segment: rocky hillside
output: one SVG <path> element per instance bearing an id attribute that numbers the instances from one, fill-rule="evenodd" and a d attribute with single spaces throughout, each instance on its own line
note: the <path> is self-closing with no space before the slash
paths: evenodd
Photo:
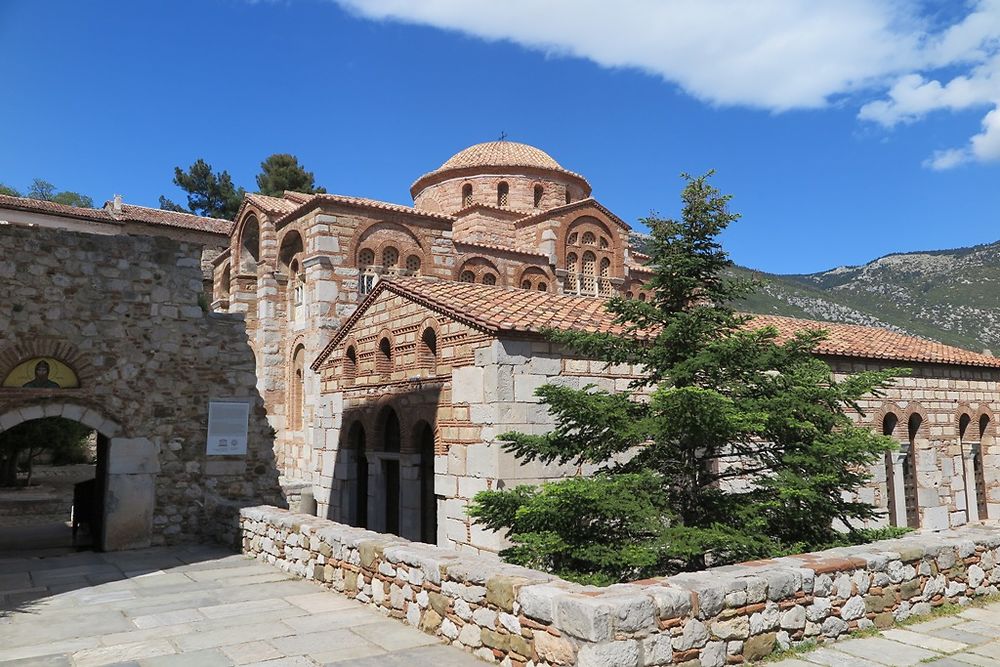
<path id="1" fill-rule="evenodd" d="M 1000 352 L 1000 242 L 968 248 L 887 255 L 862 266 L 837 268 L 819 273 L 802 275 L 774 275 L 739 269 L 764 281 L 761 291 L 749 299 L 744 307 L 754 312 L 796 316 L 820 320 L 881 326 L 977 351 L 988 349 Z"/>

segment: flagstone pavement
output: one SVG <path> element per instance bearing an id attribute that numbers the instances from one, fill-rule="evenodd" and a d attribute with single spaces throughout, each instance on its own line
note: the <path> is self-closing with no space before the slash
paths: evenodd
<path id="1" fill-rule="evenodd" d="M 907 626 L 884 630 L 875 636 L 838 641 L 795 657 L 767 664 L 776 667 L 877 667 L 925 664 L 937 667 L 1000 667 L 1000 602 L 981 607 L 965 609 L 955 616 L 944 616 Z"/>
<path id="2" fill-rule="evenodd" d="M 72 665 L 83 667 L 112 664 L 137 665 L 144 667 L 239 665 L 292 667 L 334 664 L 370 667 L 477 667 L 486 663 L 362 604 L 239 555 L 206 547 L 176 547 L 101 554 L 84 552 L 41 558 L 0 556 L 0 665 Z"/>

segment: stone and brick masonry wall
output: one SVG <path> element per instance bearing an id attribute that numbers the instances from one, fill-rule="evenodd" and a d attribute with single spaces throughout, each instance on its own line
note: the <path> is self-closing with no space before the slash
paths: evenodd
<path id="1" fill-rule="evenodd" d="M 537 571 L 506 564 L 490 556 L 472 556 L 266 506 L 242 509 L 243 553 L 357 599 L 443 640 L 471 651 L 485 660 L 520 666 L 640 667 L 670 665 L 713 667 L 754 661 L 776 650 L 808 640 L 829 641 L 853 630 L 890 625 L 948 602 L 961 604 L 976 596 L 997 594 L 1000 580 L 1000 530 L 980 525 L 931 534 L 912 534 L 896 540 L 756 562 L 602 588 L 574 584 Z"/>

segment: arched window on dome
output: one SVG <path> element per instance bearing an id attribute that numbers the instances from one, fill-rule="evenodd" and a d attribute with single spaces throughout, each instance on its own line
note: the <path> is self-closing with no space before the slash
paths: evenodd
<path id="1" fill-rule="evenodd" d="M 533 191 L 533 203 L 535 208 L 540 208 L 544 191 L 544 187 L 540 184 L 535 184 Z"/>
<path id="2" fill-rule="evenodd" d="M 465 183 L 462 188 L 462 207 L 465 208 L 471 206 L 473 202 L 473 188 L 471 183 Z"/>
<path id="3" fill-rule="evenodd" d="M 572 199 L 571 194 L 568 188 L 567 189 L 565 193 L 565 203 L 568 204 L 572 203 Z"/>
<path id="4" fill-rule="evenodd" d="M 497 207 L 507 207 L 509 204 L 509 183 L 502 181 L 497 185 Z"/>

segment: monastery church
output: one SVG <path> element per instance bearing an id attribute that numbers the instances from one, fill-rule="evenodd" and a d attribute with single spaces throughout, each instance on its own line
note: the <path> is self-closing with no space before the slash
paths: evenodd
<path id="1" fill-rule="evenodd" d="M 545 432 L 552 420 L 532 392 L 543 383 L 556 382 L 576 387 L 624 388 L 638 371 L 579 358 L 549 343 L 541 332 L 548 328 L 603 330 L 611 326 L 602 301 L 613 294 L 646 300 L 647 257 L 630 247 L 631 227 L 593 197 L 590 183 L 537 148 L 507 140 L 467 147 L 412 183 L 413 207 L 339 195 L 286 193 L 282 199 L 248 194 L 237 217 L 228 248 L 214 259 L 214 310 L 243 313 L 257 362 L 258 385 L 276 434 L 275 451 L 286 494 L 302 488 L 315 499 L 317 514 L 337 521 L 461 549 L 496 551 L 504 546 L 501 537 L 482 530 L 466 518 L 466 504 L 480 490 L 540 482 L 580 473 L 575 467 L 519 463 L 494 440 L 504 431 Z M 820 351 L 837 374 L 900 365 L 915 369 L 889 396 L 868 403 L 866 421 L 900 441 L 902 448 L 876 469 L 872 487 L 861 490 L 863 499 L 886 509 L 885 523 L 936 528 L 1000 516 L 1000 473 L 993 443 L 993 410 L 1000 408 L 999 359 L 881 330 L 848 325 L 825 325 L 831 335 Z M 760 321 L 788 332 L 816 323 L 764 316 Z"/>
<path id="2" fill-rule="evenodd" d="M 649 258 L 631 247 L 632 228 L 592 196 L 591 184 L 538 148 L 505 140 L 470 146 L 412 184 L 412 206 L 332 194 L 246 195 L 234 222 L 128 205 L 117 197 L 95 210 L 0 195 L 0 432 L 36 418 L 63 415 L 97 431 L 98 548 L 119 549 L 208 538 L 237 544 L 239 508 L 265 503 L 290 506 L 332 520 L 468 552 L 497 552 L 505 539 L 470 522 L 465 508 L 477 492 L 589 473 L 572 465 L 523 464 L 502 449 L 496 436 L 507 431 L 546 432 L 553 422 L 533 392 L 545 383 L 623 390 L 641 369 L 591 361 L 548 341 L 545 330 L 609 330 L 614 326 L 603 305 L 610 295 L 646 300 Z M 900 448 L 874 467 L 872 483 L 857 495 L 885 511 L 879 523 L 936 529 L 1000 517 L 1000 444 L 995 443 L 995 411 L 1000 410 L 1000 359 L 881 329 L 761 315 L 757 320 L 787 333 L 807 327 L 825 327 L 830 335 L 817 351 L 836 375 L 899 366 L 914 370 L 883 396 L 865 401 L 862 422 L 900 442 Z M 207 437 L 223 412 L 241 425 L 237 436 Z"/>

